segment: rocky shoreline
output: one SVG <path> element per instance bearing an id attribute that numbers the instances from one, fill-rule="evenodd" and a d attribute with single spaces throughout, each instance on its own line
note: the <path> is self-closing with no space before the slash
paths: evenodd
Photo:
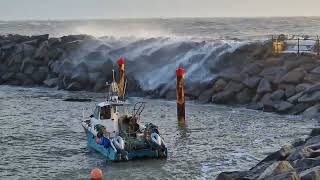
<path id="1" fill-rule="evenodd" d="M 227 68 L 220 72 L 213 86 L 212 91 L 214 91 L 212 98 L 212 103 L 235 104 L 242 104 L 251 109 L 295 115 L 302 114 L 310 118 L 317 117 L 319 114 L 320 102 L 320 60 L 319 56 L 304 54 L 297 55 L 295 54 L 283 54 L 276 57 L 272 56 L 266 58 L 262 60 L 255 60 L 244 65 L 245 66 L 231 67 Z"/>
<path id="2" fill-rule="evenodd" d="M 295 115 L 302 114 L 310 118 L 319 116 L 320 104 L 320 60 L 319 56 L 304 54 L 284 54 L 276 56 L 272 54 L 271 43 L 267 41 L 263 43 L 254 43 L 243 46 L 230 53 L 225 53 L 212 63 L 208 60 L 207 65 L 210 70 L 210 81 L 198 82 L 192 82 L 186 77 L 186 97 L 206 103 L 213 103 L 245 106 L 252 109 Z M 126 46 L 113 48 L 99 39 L 86 35 L 71 35 L 58 38 L 46 34 L 35 36 L 11 35 L 0 36 L 0 84 L 31 86 L 37 85 L 69 90 L 80 90 L 100 92 L 106 90 L 105 82 L 111 81 L 112 75 L 112 69 L 117 69 L 116 60 L 122 54 L 128 53 L 127 49 L 132 49 L 138 43 L 147 43 L 155 39 L 142 40 Z M 184 42 L 159 49 L 148 56 L 140 56 L 136 59 L 127 61 L 128 85 L 128 92 L 150 97 L 171 99 L 175 99 L 174 79 L 152 89 L 145 89 L 139 80 L 145 74 L 136 76 L 135 72 L 140 72 L 143 68 L 152 70 L 158 66 L 164 56 L 168 59 L 173 58 L 176 50 L 183 54 L 198 46 L 202 46 L 204 42 Z M 171 72 L 174 78 L 174 71 Z M 188 73 L 188 67 L 185 68 Z"/>
<path id="3" fill-rule="evenodd" d="M 79 90 L 94 91 L 98 92 L 106 90 L 105 83 L 112 78 L 112 69 L 116 69 L 115 63 L 109 58 L 105 58 L 104 53 L 108 48 L 95 38 L 87 35 L 74 35 L 64 36 L 60 38 L 49 38 L 48 34 L 43 35 L 33 36 L 12 35 L 0 36 L 0 84 L 31 86 L 37 85 L 75 91 Z M 134 90 L 134 81 L 131 80 L 129 88 Z M 86 60 L 79 62 L 76 61 L 81 58 Z M 93 47 L 96 50 L 92 52 Z"/>
<path id="4" fill-rule="evenodd" d="M 280 150 L 270 154 L 251 169 L 247 171 L 227 172 L 223 172 L 219 174 L 216 180 L 253 180 L 257 179 L 270 180 L 315 180 L 320 179 L 320 128 L 314 128 L 308 138 L 304 139 L 299 139 L 295 140 L 292 144 L 284 145 Z"/>

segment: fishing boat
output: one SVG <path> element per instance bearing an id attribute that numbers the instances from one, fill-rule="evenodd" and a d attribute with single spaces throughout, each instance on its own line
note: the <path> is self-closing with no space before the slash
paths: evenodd
<path id="1" fill-rule="evenodd" d="M 126 100 L 119 98 L 119 88 L 117 83 L 116 83 L 113 74 L 113 81 L 110 85 L 108 95 L 106 101 L 97 104 L 92 114 L 89 118 L 83 119 L 82 123 L 89 146 L 99 152 L 109 160 L 112 161 L 125 161 L 142 158 L 167 158 L 167 149 L 163 137 L 161 136 L 157 126 L 151 123 L 141 123 L 140 116 L 145 107 L 146 102 L 138 102 L 134 104 L 132 112 L 128 113 L 127 109 L 130 104 L 126 102 Z"/>

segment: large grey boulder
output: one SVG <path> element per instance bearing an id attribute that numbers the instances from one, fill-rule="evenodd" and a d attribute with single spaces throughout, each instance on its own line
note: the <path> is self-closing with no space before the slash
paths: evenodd
<path id="1" fill-rule="evenodd" d="M 296 60 L 288 60 L 284 62 L 283 67 L 288 71 L 290 71 L 306 63 L 307 62 L 303 61 L 295 59 Z"/>
<path id="2" fill-rule="evenodd" d="M 74 73 L 71 77 L 71 81 L 76 82 L 78 82 L 83 85 L 87 84 L 89 81 L 89 77 L 87 73 L 81 72 L 78 72 Z"/>
<path id="3" fill-rule="evenodd" d="M 1 51 L 1 48 L 0 51 L 0 64 L 4 63 L 5 59 L 5 52 Z"/>
<path id="4" fill-rule="evenodd" d="M 295 70 L 291 71 L 284 75 L 280 80 L 281 83 L 300 83 L 303 79 L 305 75 L 305 72 L 302 70 Z"/>
<path id="5" fill-rule="evenodd" d="M 232 99 L 236 93 L 240 92 L 244 87 L 245 86 L 241 83 L 234 81 L 230 81 L 226 86 L 222 92 L 219 92 L 213 95 L 212 98 L 212 102 L 217 103 L 229 103 L 227 102 L 232 101 Z"/>
<path id="6" fill-rule="evenodd" d="M 319 66 L 319 62 L 318 61 L 316 62 L 312 62 L 303 64 L 298 68 L 300 68 L 306 71 L 306 72 L 310 72 L 311 71 L 318 66 Z"/>
<path id="7" fill-rule="evenodd" d="M 95 51 L 91 52 L 85 57 L 86 61 L 103 61 L 107 58 L 106 57 L 103 51 Z"/>
<path id="8" fill-rule="evenodd" d="M 49 61 L 49 54 L 48 56 L 49 48 L 48 41 L 45 41 L 41 43 L 39 48 L 36 50 L 35 55 L 34 57 L 36 57 L 34 58 L 42 61 L 46 63 Z"/>
<path id="9" fill-rule="evenodd" d="M 320 91 L 317 91 L 312 93 L 306 94 L 305 94 L 298 99 L 298 102 L 319 102 L 320 100 Z"/>
<path id="10" fill-rule="evenodd" d="M 50 47 L 48 51 L 48 55 L 49 59 L 53 60 L 57 60 L 61 58 L 63 55 L 63 50 L 59 48 L 51 47 Z"/>
<path id="11" fill-rule="evenodd" d="M 21 82 L 26 81 L 24 80 L 28 79 L 28 76 L 20 72 L 19 72 L 15 74 L 15 79 L 19 80 Z"/>
<path id="12" fill-rule="evenodd" d="M 89 81 L 93 83 L 94 82 L 95 82 L 100 78 L 101 80 L 102 76 L 101 78 L 101 73 L 97 72 L 92 72 L 94 73 L 88 73 Z M 106 78 L 105 81 L 106 83 Z"/>
<path id="13" fill-rule="evenodd" d="M 295 88 L 296 92 L 298 93 L 306 90 L 310 88 L 311 86 L 312 88 L 312 84 L 308 83 L 300 83 L 302 84 L 298 84 Z M 319 89 L 320 91 L 320 88 Z"/>
<path id="14" fill-rule="evenodd" d="M 248 173 L 246 172 L 237 171 L 233 172 L 223 172 L 218 175 L 215 180 L 235 180 L 240 179 Z"/>
<path id="15" fill-rule="evenodd" d="M 39 44 L 37 40 L 35 39 L 32 40 L 24 41 L 23 44 L 30 45 L 34 47 L 37 47 Z"/>
<path id="16" fill-rule="evenodd" d="M 279 83 L 281 77 L 287 73 L 287 72 L 284 68 L 280 67 L 271 67 L 264 69 L 260 74 L 260 76 L 263 76 L 263 78 L 267 79 L 271 82 L 275 83 Z"/>
<path id="17" fill-rule="evenodd" d="M 8 67 L 5 65 L 0 63 L 0 77 L 6 73 Z"/>
<path id="18" fill-rule="evenodd" d="M 318 84 L 315 84 L 310 87 L 306 90 L 305 89 L 305 93 L 312 93 L 316 91 L 320 91 L 320 83 L 316 83 Z"/>
<path id="19" fill-rule="evenodd" d="M 93 37 L 88 35 L 84 35 L 84 34 L 82 35 L 73 35 L 63 36 L 60 38 L 62 43 L 71 42 L 78 40 L 92 39 Z"/>
<path id="20" fill-rule="evenodd" d="M 77 50 L 79 50 L 83 43 L 83 40 L 74 40 L 76 41 L 67 42 L 65 43 L 61 46 L 64 51 L 68 54 L 69 54 Z M 63 43 L 63 37 L 61 38 L 62 40 Z"/>
<path id="21" fill-rule="evenodd" d="M 274 176 L 284 173 L 294 171 L 294 169 L 288 161 L 278 161 L 271 164 L 266 170 L 262 172 L 258 178 L 259 179 L 263 179 Z"/>
<path id="22" fill-rule="evenodd" d="M 4 80 L 2 81 L 7 81 L 15 79 L 14 78 L 14 73 L 12 72 L 7 72 L 5 73 L 0 77 Z"/>
<path id="23" fill-rule="evenodd" d="M 299 172 L 302 172 L 306 170 L 320 165 L 320 160 L 317 158 L 305 158 L 297 160 L 294 164 L 295 169 Z"/>
<path id="24" fill-rule="evenodd" d="M 250 77 L 246 78 L 243 82 L 243 84 L 249 88 L 256 88 L 259 83 L 259 81 L 262 79 L 259 77 Z"/>
<path id="25" fill-rule="evenodd" d="M 310 73 L 309 73 L 305 75 L 304 80 L 306 82 L 314 84 L 316 83 L 320 83 L 320 74 Z"/>
<path id="26" fill-rule="evenodd" d="M 277 57 L 275 58 L 269 58 L 271 57 L 267 58 L 264 60 L 263 60 L 262 64 L 263 62 L 263 67 L 267 69 L 267 68 L 280 67 L 283 69 L 285 68 L 281 67 L 283 65 L 283 61 L 282 59 Z"/>
<path id="27" fill-rule="evenodd" d="M 292 162 L 303 158 L 307 158 L 311 156 L 310 155 L 313 150 L 307 147 L 302 147 L 298 148 L 290 154 L 287 158 L 288 161 Z"/>
<path id="28" fill-rule="evenodd" d="M 24 58 L 29 57 L 33 57 L 35 53 L 36 49 L 34 46 L 27 44 L 23 43 L 22 45 L 23 55 Z"/>
<path id="29" fill-rule="evenodd" d="M 303 112 L 308 108 L 311 106 L 307 103 L 297 103 L 299 104 L 295 104 L 291 109 L 289 113 L 289 114 L 296 115 L 297 115 Z"/>
<path id="30" fill-rule="evenodd" d="M 16 44 L 15 42 L 10 41 L 6 41 L 5 44 L 2 40 L 3 45 L 0 47 L 0 50 L 5 51 L 11 51 L 13 48 L 14 50 L 14 48 Z"/>
<path id="31" fill-rule="evenodd" d="M 276 101 L 280 100 L 284 97 L 285 93 L 283 90 L 279 89 L 280 90 L 277 90 L 272 93 L 270 98 L 275 101 Z"/>
<path id="32" fill-rule="evenodd" d="M 247 88 L 245 88 L 242 90 L 237 94 L 236 95 L 236 100 L 238 104 L 248 104 L 251 100 L 253 95 L 252 91 L 251 91 Z"/>
<path id="33" fill-rule="evenodd" d="M 265 78 L 261 80 L 259 84 L 257 89 L 257 93 L 261 93 L 261 94 L 270 92 L 272 91 L 270 82 L 266 79 Z"/>
<path id="34" fill-rule="evenodd" d="M 54 72 L 65 75 L 66 76 L 70 76 L 68 77 L 72 76 L 72 72 L 74 67 L 74 65 L 72 61 L 73 60 L 67 59 L 62 60 L 62 63 L 59 63 L 59 65 L 57 65 L 56 69 L 53 70 Z"/>
<path id="35" fill-rule="evenodd" d="M 35 68 L 35 67 L 30 64 L 28 64 L 24 66 L 23 71 L 24 73 L 30 75 L 34 72 Z"/>
<path id="36" fill-rule="evenodd" d="M 208 89 L 209 89 L 209 86 L 207 84 L 203 84 L 199 82 L 195 83 L 192 83 L 194 84 L 188 85 L 186 82 L 186 86 L 187 88 L 185 90 L 185 94 L 188 96 L 195 97 L 195 98 L 200 96 L 202 93 Z M 160 90 L 160 93 L 161 95 L 166 94 L 169 89 L 174 89 L 172 88 L 168 88 L 168 85 L 166 84 L 161 85 L 163 86 L 158 87 L 158 90 Z"/>
<path id="37" fill-rule="evenodd" d="M 309 145 L 319 144 L 320 142 L 320 135 L 311 137 L 309 139 L 308 138 L 305 144 L 305 146 L 311 146 Z"/>
<path id="38" fill-rule="evenodd" d="M 35 50 L 35 48 L 31 45 L 23 43 L 19 43 L 21 44 L 16 44 L 15 46 L 14 53 L 19 54 L 20 54 L 25 57 L 26 56 L 32 56 Z M 28 51 L 31 51 L 31 54 L 29 54 L 30 52 Z"/>
<path id="39" fill-rule="evenodd" d="M 290 98 L 287 99 L 288 102 L 294 103 L 298 102 L 298 100 L 302 95 L 303 97 L 304 92 L 300 92 L 296 94 L 295 95 L 290 97 Z"/>
<path id="40" fill-rule="evenodd" d="M 8 58 L 7 62 L 8 66 L 16 65 L 17 64 L 21 64 L 22 60 L 22 54 L 20 53 L 14 53 Z"/>
<path id="41" fill-rule="evenodd" d="M 209 102 L 213 94 L 213 89 L 208 89 L 204 91 L 199 95 L 198 99 L 201 103 L 205 103 Z"/>
<path id="42" fill-rule="evenodd" d="M 101 73 L 101 77 L 106 78 L 104 79 L 111 80 L 112 78 L 112 70 L 115 69 L 116 69 L 116 68 L 113 63 L 111 59 L 107 59 L 109 60 L 103 62 L 103 64 L 99 66 L 101 68 L 96 70 L 99 70 L 94 72 L 99 72 Z M 90 73 L 90 70 L 89 71 Z"/>
<path id="43" fill-rule="evenodd" d="M 315 105 L 305 110 L 303 113 L 304 116 L 309 118 L 313 118 L 319 116 L 320 109 L 320 105 L 318 104 L 316 105 Z"/>
<path id="44" fill-rule="evenodd" d="M 222 103 L 222 104 L 230 102 L 234 96 L 235 92 L 229 91 L 221 91 L 223 92 L 219 92 L 213 95 L 212 98 L 212 102 L 214 103 L 218 103 L 218 104 Z"/>
<path id="45" fill-rule="evenodd" d="M 273 104 L 272 100 L 271 99 L 271 93 L 267 93 L 263 96 L 262 97 L 260 101 L 261 103 L 269 105 Z"/>
<path id="46" fill-rule="evenodd" d="M 35 84 L 33 80 L 32 79 L 28 77 L 29 78 L 24 79 L 22 83 L 23 86 L 33 86 Z"/>
<path id="47" fill-rule="evenodd" d="M 24 58 L 20 67 L 20 71 L 24 71 L 27 66 L 33 66 L 34 68 L 37 67 L 41 66 L 43 64 L 40 62 L 35 60 L 30 58 L 31 57 L 27 57 L 25 58 Z"/>
<path id="48" fill-rule="evenodd" d="M 264 105 L 260 102 L 256 102 L 258 103 L 254 102 L 250 104 L 245 108 L 255 110 L 263 110 Z"/>
<path id="49" fill-rule="evenodd" d="M 48 39 L 48 43 L 50 48 L 54 47 L 58 47 L 59 46 L 61 42 L 61 38 L 56 37 L 52 37 Z"/>
<path id="50" fill-rule="evenodd" d="M 320 135 L 320 128 L 313 128 L 309 136 L 312 137 Z M 320 143 L 320 142 L 319 141 L 319 143 Z"/>
<path id="51" fill-rule="evenodd" d="M 311 73 L 320 74 L 320 66 L 319 66 L 315 68 L 311 71 Z"/>
<path id="52" fill-rule="evenodd" d="M 294 145 L 288 144 L 283 146 L 282 146 L 280 150 L 272 153 L 270 154 L 265 158 L 261 161 L 260 160 L 259 165 L 260 163 L 269 162 L 282 161 L 286 159 L 288 155 L 289 155 L 295 150 L 293 146 Z"/>
<path id="53" fill-rule="evenodd" d="M 308 170 L 302 171 L 299 175 L 301 180 L 319 180 L 320 178 L 320 166 L 317 166 L 310 169 L 306 169 Z"/>
<path id="54" fill-rule="evenodd" d="M 99 92 L 105 89 L 106 87 L 106 82 L 101 80 L 97 80 L 95 84 L 93 89 L 95 92 Z"/>
<path id="55" fill-rule="evenodd" d="M 291 109 L 294 105 L 286 101 L 279 101 L 281 102 L 276 102 L 273 107 L 275 108 L 277 112 L 285 112 Z"/>
<path id="56" fill-rule="evenodd" d="M 41 43 L 48 40 L 49 38 L 49 34 L 44 34 L 40 35 L 34 35 L 30 37 L 30 39 L 35 40 L 39 43 L 37 44 L 41 44 Z"/>
<path id="57" fill-rule="evenodd" d="M 228 91 L 236 93 L 240 91 L 244 88 L 244 85 L 241 83 L 233 81 L 230 81 L 225 88 L 224 91 Z"/>
<path id="58" fill-rule="evenodd" d="M 259 74 L 263 69 L 263 65 L 260 63 L 253 63 L 251 64 L 247 65 L 249 66 L 245 66 L 241 72 L 241 73 L 251 75 L 251 76 Z"/>
<path id="59" fill-rule="evenodd" d="M 43 82 L 44 84 L 45 85 L 49 87 L 53 87 L 57 86 L 58 80 L 60 79 L 56 78 L 50 78 L 52 79 L 48 79 Z"/>
<path id="60" fill-rule="evenodd" d="M 246 74 L 241 74 L 238 69 L 232 68 L 228 68 L 230 69 L 227 69 L 219 73 L 218 76 L 220 78 L 231 81 L 242 82 L 244 78 L 245 80 L 247 76 Z"/>
<path id="61" fill-rule="evenodd" d="M 31 77 L 36 84 L 42 84 L 44 80 L 45 80 L 47 76 L 47 72 L 45 72 L 45 70 L 39 68 L 39 69 L 35 71 L 35 72 L 31 74 Z"/>
<path id="62" fill-rule="evenodd" d="M 289 84 L 280 84 L 279 83 L 278 88 L 284 90 L 285 92 L 285 97 L 288 98 L 296 94 L 295 85 Z"/>
<path id="63" fill-rule="evenodd" d="M 273 176 L 268 177 L 263 180 L 300 180 L 300 178 L 298 174 L 296 173 L 298 172 L 292 171 L 291 172 L 287 172 L 283 173 Z"/>
<path id="64" fill-rule="evenodd" d="M 268 112 L 272 112 L 274 111 L 274 107 L 275 105 L 273 101 L 272 101 L 270 97 L 271 97 L 271 93 L 267 93 L 261 98 L 260 103 L 264 104 L 263 105 L 263 111 Z"/>
<path id="65" fill-rule="evenodd" d="M 221 91 L 226 87 L 227 83 L 226 81 L 220 78 L 221 79 L 218 79 L 215 83 L 213 87 L 213 91 L 216 92 L 220 92 Z"/>

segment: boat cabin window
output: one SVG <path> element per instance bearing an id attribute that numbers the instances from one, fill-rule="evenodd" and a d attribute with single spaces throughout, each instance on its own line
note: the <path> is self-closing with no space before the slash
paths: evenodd
<path id="1" fill-rule="evenodd" d="M 93 117 L 97 119 L 99 118 L 99 115 L 100 107 L 96 107 L 94 111 Z"/>
<path id="2" fill-rule="evenodd" d="M 111 119 L 111 106 L 103 106 L 105 107 L 101 107 L 100 118 L 101 119 Z"/>

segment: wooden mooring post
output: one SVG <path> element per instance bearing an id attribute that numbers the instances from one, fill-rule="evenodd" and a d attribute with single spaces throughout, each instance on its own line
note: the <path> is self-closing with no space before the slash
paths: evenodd
<path id="1" fill-rule="evenodd" d="M 119 98 L 122 100 L 124 100 L 125 92 L 125 59 L 121 57 L 117 62 L 119 70 L 119 79 L 118 83 L 119 89 Z"/>
<path id="2" fill-rule="evenodd" d="M 176 71 L 176 86 L 177 104 L 177 118 L 179 123 L 185 123 L 185 104 L 184 87 L 184 76 L 185 72 L 183 68 L 178 68 Z"/>

